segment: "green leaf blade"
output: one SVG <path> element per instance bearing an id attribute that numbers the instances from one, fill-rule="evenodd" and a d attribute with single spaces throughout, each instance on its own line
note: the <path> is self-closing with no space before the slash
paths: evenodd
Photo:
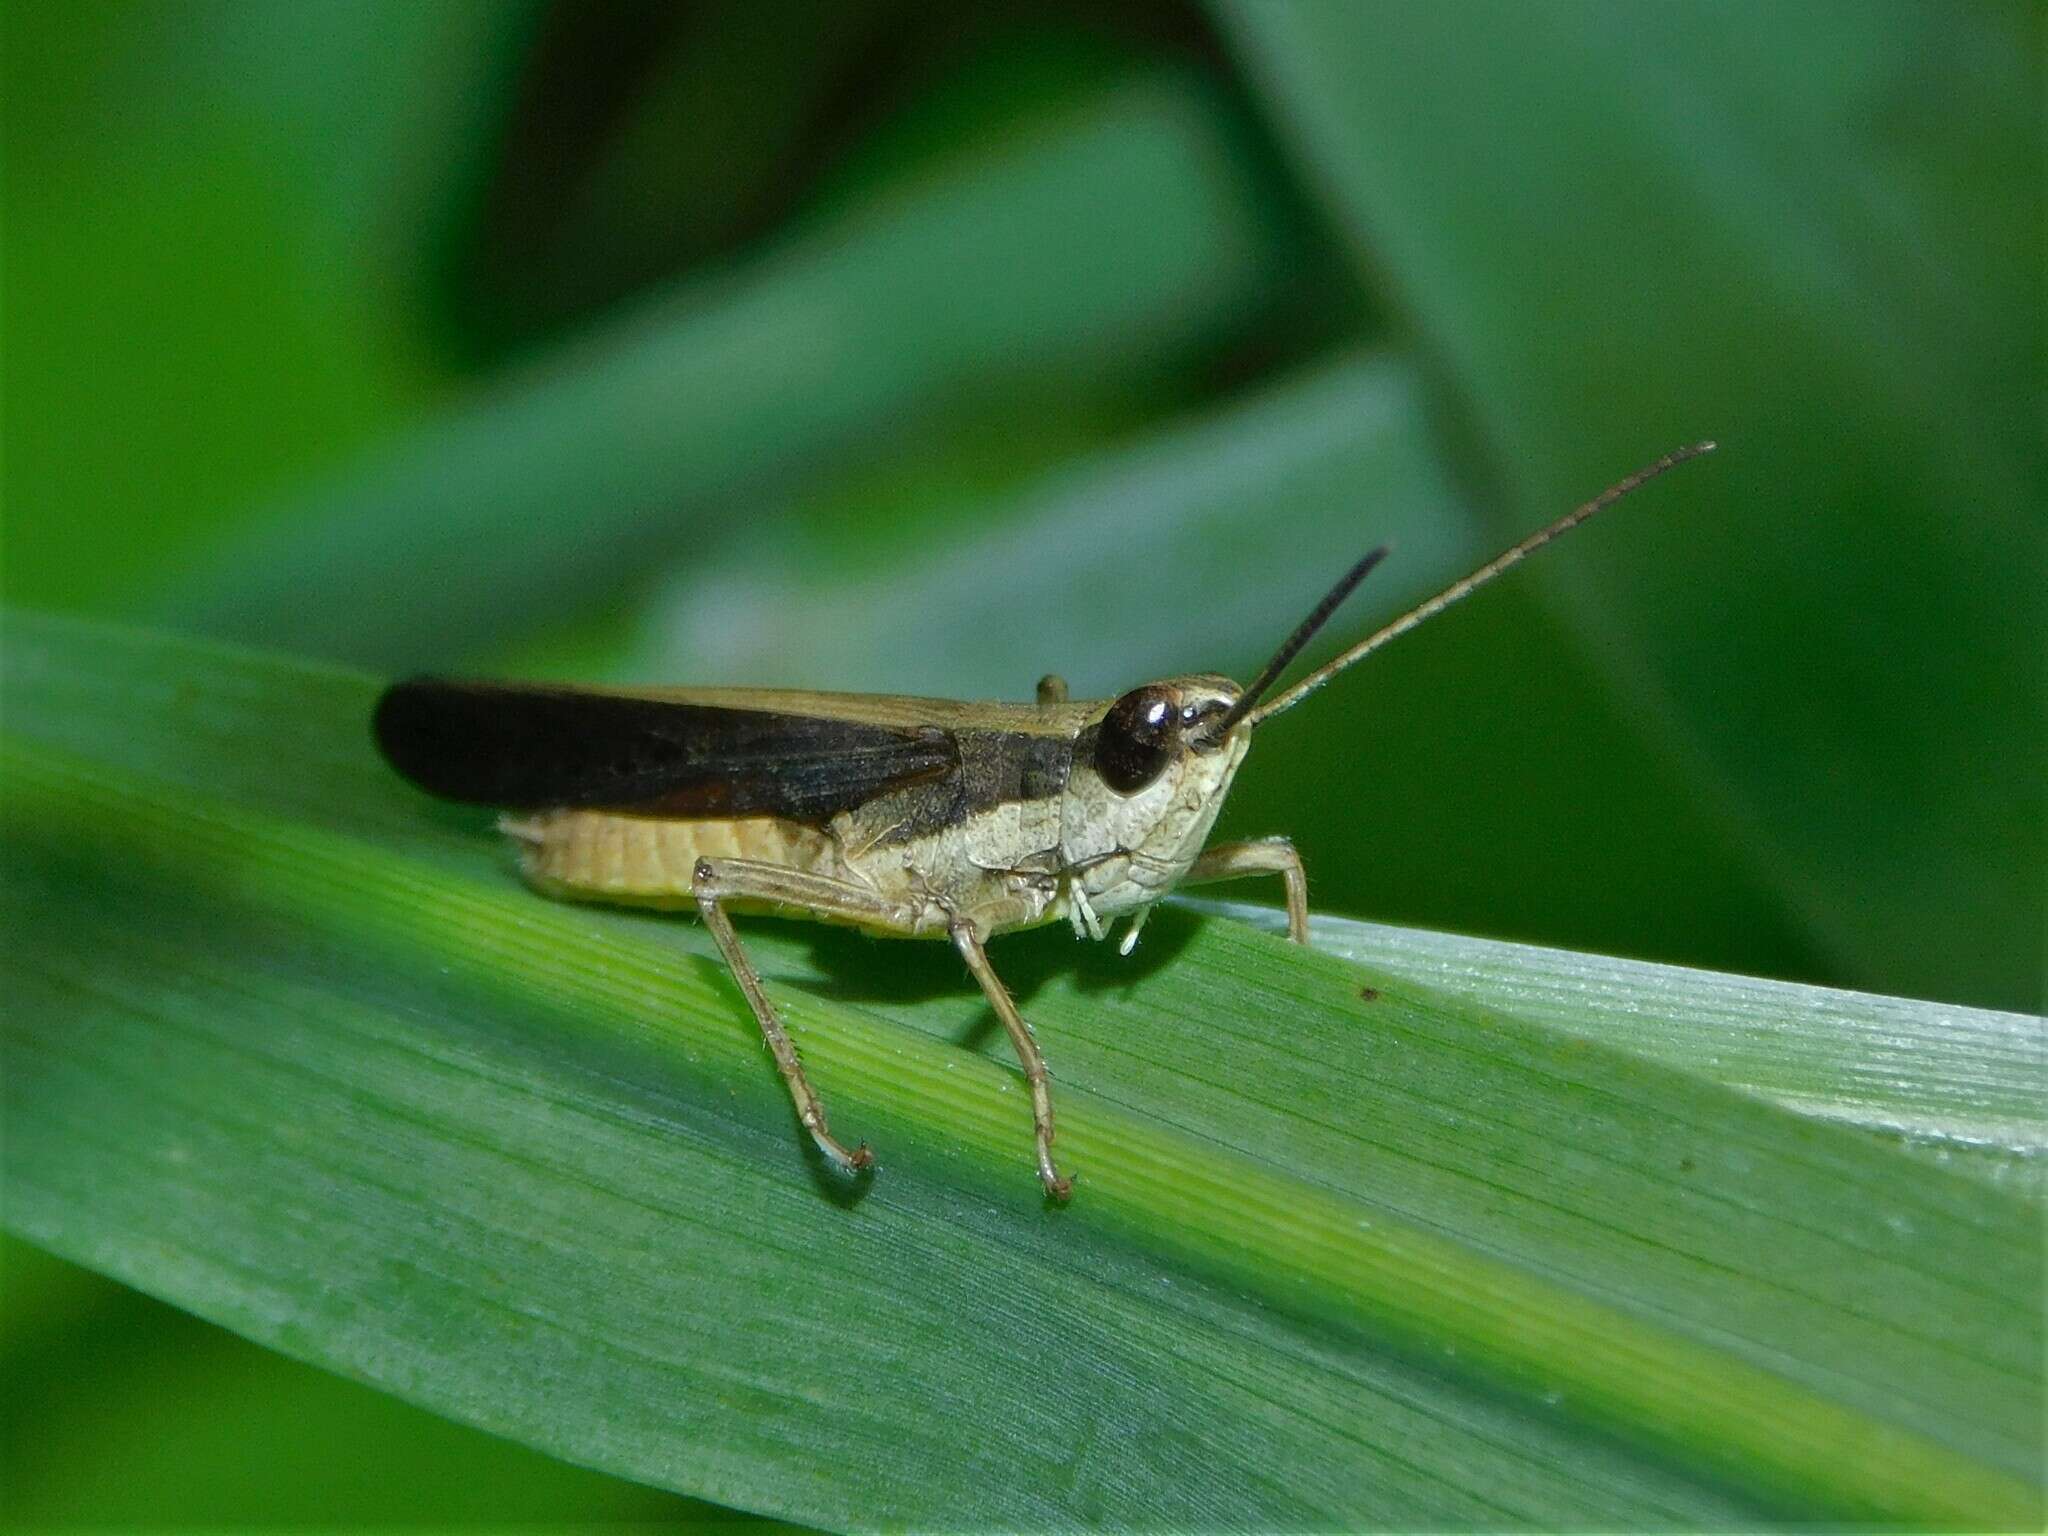
<path id="1" fill-rule="evenodd" d="M 746 933 L 840 1127 L 875 1140 L 884 1168 L 856 1199 L 806 1160 L 756 1032 L 694 924 L 543 903 L 520 890 L 475 819 L 439 818 L 384 778 L 360 731 L 369 685 L 212 649 L 19 619 L 7 627 L 6 911 L 35 940 L 7 956 L 8 1221 L 37 1240 L 284 1349 L 576 1460 L 734 1504 L 827 1523 L 1749 1523 L 1774 1515 L 2021 1524 L 2035 1511 L 2039 1261 L 2024 1203 L 1679 1073 L 1397 986 L 1362 1000 L 1358 970 L 1227 924 L 1162 915 L 1154 964 L 1119 970 L 1049 934 L 999 948 L 1059 1072 L 1063 1152 L 1083 1180 L 1071 1209 L 1046 1210 L 1028 1173 L 1027 1113 L 1015 1071 L 962 1046 L 980 1011 L 938 951 L 763 924 Z M 125 728 L 92 756 L 59 699 L 90 694 Z M 1880 1182 L 1923 1215 L 1905 1232 L 1848 1205 Z M 1677 1140 L 1695 1155 L 1691 1192 L 1661 1163 Z"/>
<path id="2" fill-rule="evenodd" d="M 1763 1096 L 1796 1111 L 1910 1139 L 1934 1157 L 2041 1199 L 2048 1167 L 2048 1117 L 2039 1088 L 2048 1059 L 2048 1021 L 2039 1016 L 1893 998 L 1317 915 L 1312 924 L 1316 946 L 1437 992 L 1566 1029 Z M 1284 933 L 1283 913 L 1241 903 L 1193 899 L 1189 908 L 1250 921 L 1270 933 Z"/>

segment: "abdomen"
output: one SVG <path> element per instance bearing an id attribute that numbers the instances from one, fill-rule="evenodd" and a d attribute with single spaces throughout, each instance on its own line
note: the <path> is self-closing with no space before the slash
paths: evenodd
<path id="1" fill-rule="evenodd" d="M 844 879 L 836 843 L 828 833 L 801 823 L 770 817 L 719 819 L 664 819 L 593 810 L 557 810 L 502 818 L 499 828 L 519 846 L 524 874 L 535 887 L 552 896 L 660 907 L 693 907 L 692 879 L 697 860 L 708 857 L 756 861 Z"/>

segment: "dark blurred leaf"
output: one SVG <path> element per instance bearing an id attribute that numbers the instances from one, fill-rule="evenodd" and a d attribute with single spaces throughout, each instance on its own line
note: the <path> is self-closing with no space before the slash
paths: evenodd
<path id="1" fill-rule="evenodd" d="M 1673 442 L 1712 434 L 1725 450 L 1678 513 L 1587 553 L 1586 578 L 1555 562 L 1539 577 L 1606 646 L 1616 686 L 1748 841 L 1752 857 L 1846 974 L 1885 990 L 2030 1006 L 2041 986 L 2048 820 L 2043 818 L 2043 450 L 2039 430 L 2043 202 L 2038 14 L 2028 7 L 1491 5 L 1450 8 L 1219 4 L 1308 175 L 1352 236 L 1362 269 L 1385 277 L 1469 409 L 1469 430 L 1519 527 Z"/>
<path id="2" fill-rule="evenodd" d="M 946 0 L 844 0 L 822 7 L 803 0 L 609 0 L 554 8 L 524 75 L 486 203 L 451 275 L 450 301 L 483 327 L 479 339 L 499 347 L 530 343 L 646 286 L 734 254 L 819 202 L 856 203 L 914 162 L 965 155 L 1028 126 L 1052 102 L 1072 99 L 1169 58 L 1213 60 L 1217 52 L 1200 9 L 1174 0 L 1137 0 L 1109 9 L 1074 0 L 963 7 Z"/>
<path id="3" fill-rule="evenodd" d="M 843 1201 L 803 1176 L 785 1099 L 696 926 L 544 903 L 518 890 L 476 816 L 431 810 L 380 770 L 362 736 L 368 680 L 142 635 L 18 618 L 7 629 L 6 909 L 24 944 L 6 953 L 7 1220 L 35 1240 L 294 1353 L 557 1452 L 731 1503 L 840 1524 L 1744 1524 L 1792 1518 L 2037 1524 L 2041 1258 L 2032 1207 L 1875 1142 L 1528 1021 L 1300 952 L 1234 924 L 1163 915 L 1138 967 L 1049 934 L 1001 950 L 1059 1065 L 1065 1153 L 1084 1180 L 1070 1209 L 1045 1210 L 1030 1177 L 1017 1075 L 960 1044 L 982 1015 L 944 952 L 777 924 L 747 935 L 842 1125 L 874 1136 L 885 1166 L 862 1197 Z"/>
<path id="4" fill-rule="evenodd" d="M 745 5 L 688 3 L 684 0 L 605 0 L 550 8 L 501 126 L 497 163 L 476 213 L 451 252 L 445 298 L 472 339 L 496 350 L 530 343 L 642 288 L 730 252 L 791 213 L 815 168 L 817 144 L 833 106 L 869 95 L 876 52 L 901 31 L 900 0 L 818 7 L 777 0 Z"/>
<path id="5" fill-rule="evenodd" d="M 166 611 L 209 630 L 392 667 L 460 656 L 601 600 L 682 548 L 716 548 L 724 525 L 751 514 L 810 468 L 946 405 L 949 394 L 1024 378 L 1133 369 L 1247 323 L 1287 262 L 1219 104 L 1186 76 L 1161 76 L 1128 84 L 838 217 L 723 283 L 699 283 L 617 322 L 397 446 L 310 503 L 279 509 L 256 535 L 224 552 L 210 578 L 180 590 Z"/>

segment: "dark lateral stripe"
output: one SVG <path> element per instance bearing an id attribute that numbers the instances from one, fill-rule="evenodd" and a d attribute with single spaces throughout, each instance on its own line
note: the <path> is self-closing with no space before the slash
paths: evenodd
<path id="1" fill-rule="evenodd" d="M 894 790 L 876 812 L 887 819 L 886 842 L 902 842 L 965 823 L 968 819 L 1008 803 L 1042 800 L 1058 796 L 1067 786 L 1074 745 L 1070 738 L 1013 732 L 962 729 L 953 733 L 959 756 L 958 770 Z"/>
<path id="2" fill-rule="evenodd" d="M 569 689 L 418 679 L 393 685 L 379 700 L 372 726 L 377 745 L 394 768 L 421 788 L 443 798 L 510 809 L 599 808 L 681 817 L 772 815 L 819 824 L 890 789 L 958 775 L 959 755 L 950 733 L 934 728 L 911 730 L 804 715 L 688 704 Z"/>

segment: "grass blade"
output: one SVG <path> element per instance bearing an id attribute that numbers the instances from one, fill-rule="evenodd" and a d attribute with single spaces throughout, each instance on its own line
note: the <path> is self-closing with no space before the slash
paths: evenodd
<path id="1" fill-rule="evenodd" d="M 1318 915 L 1313 920 L 1316 947 L 1439 993 L 1584 1036 L 1771 1099 L 1793 1110 L 1924 1143 L 1933 1155 L 2040 1197 L 2048 1140 L 2040 1088 L 2048 1061 L 2048 1022 L 2037 1016 L 1886 997 Z M 1285 933 L 1284 914 L 1273 908 L 1210 900 L 1189 900 L 1189 908 L 1249 921 L 1271 933 Z"/>
<path id="2" fill-rule="evenodd" d="M 518 889 L 477 817 L 426 807 L 379 768 L 362 735 L 371 686 L 356 676 L 77 623 L 11 618 L 6 631 L 5 879 L 6 979 L 7 1222 L 32 1239 L 288 1351 L 573 1459 L 739 1506 L 830 1524 L 1754 1523 L 1786 1517 L 2015 1525 L 2037 1521 L 2041 1256 L 2029 1205 L 1857 1135 L 1529 1021 L 1390 980 L 1368 1001 L 1349 962 L 1288 948 L 1241 925 L 1164 913 L 1136 967 L 1049 933 L 998 952 L 1054 1056 L 1079 1194 L 1071 1210 L 1045 1210 L 1032 1184 L 1016 1073 L 972 1049 L 981 1012 L 937 949 L 760 924 L 747 936 L 840 1123 L 875 1139 L 884 1175 L 859 1199 L 805 1174 L 786 1104 L 734 995 L 694 925 L 542 903 Z"/>

